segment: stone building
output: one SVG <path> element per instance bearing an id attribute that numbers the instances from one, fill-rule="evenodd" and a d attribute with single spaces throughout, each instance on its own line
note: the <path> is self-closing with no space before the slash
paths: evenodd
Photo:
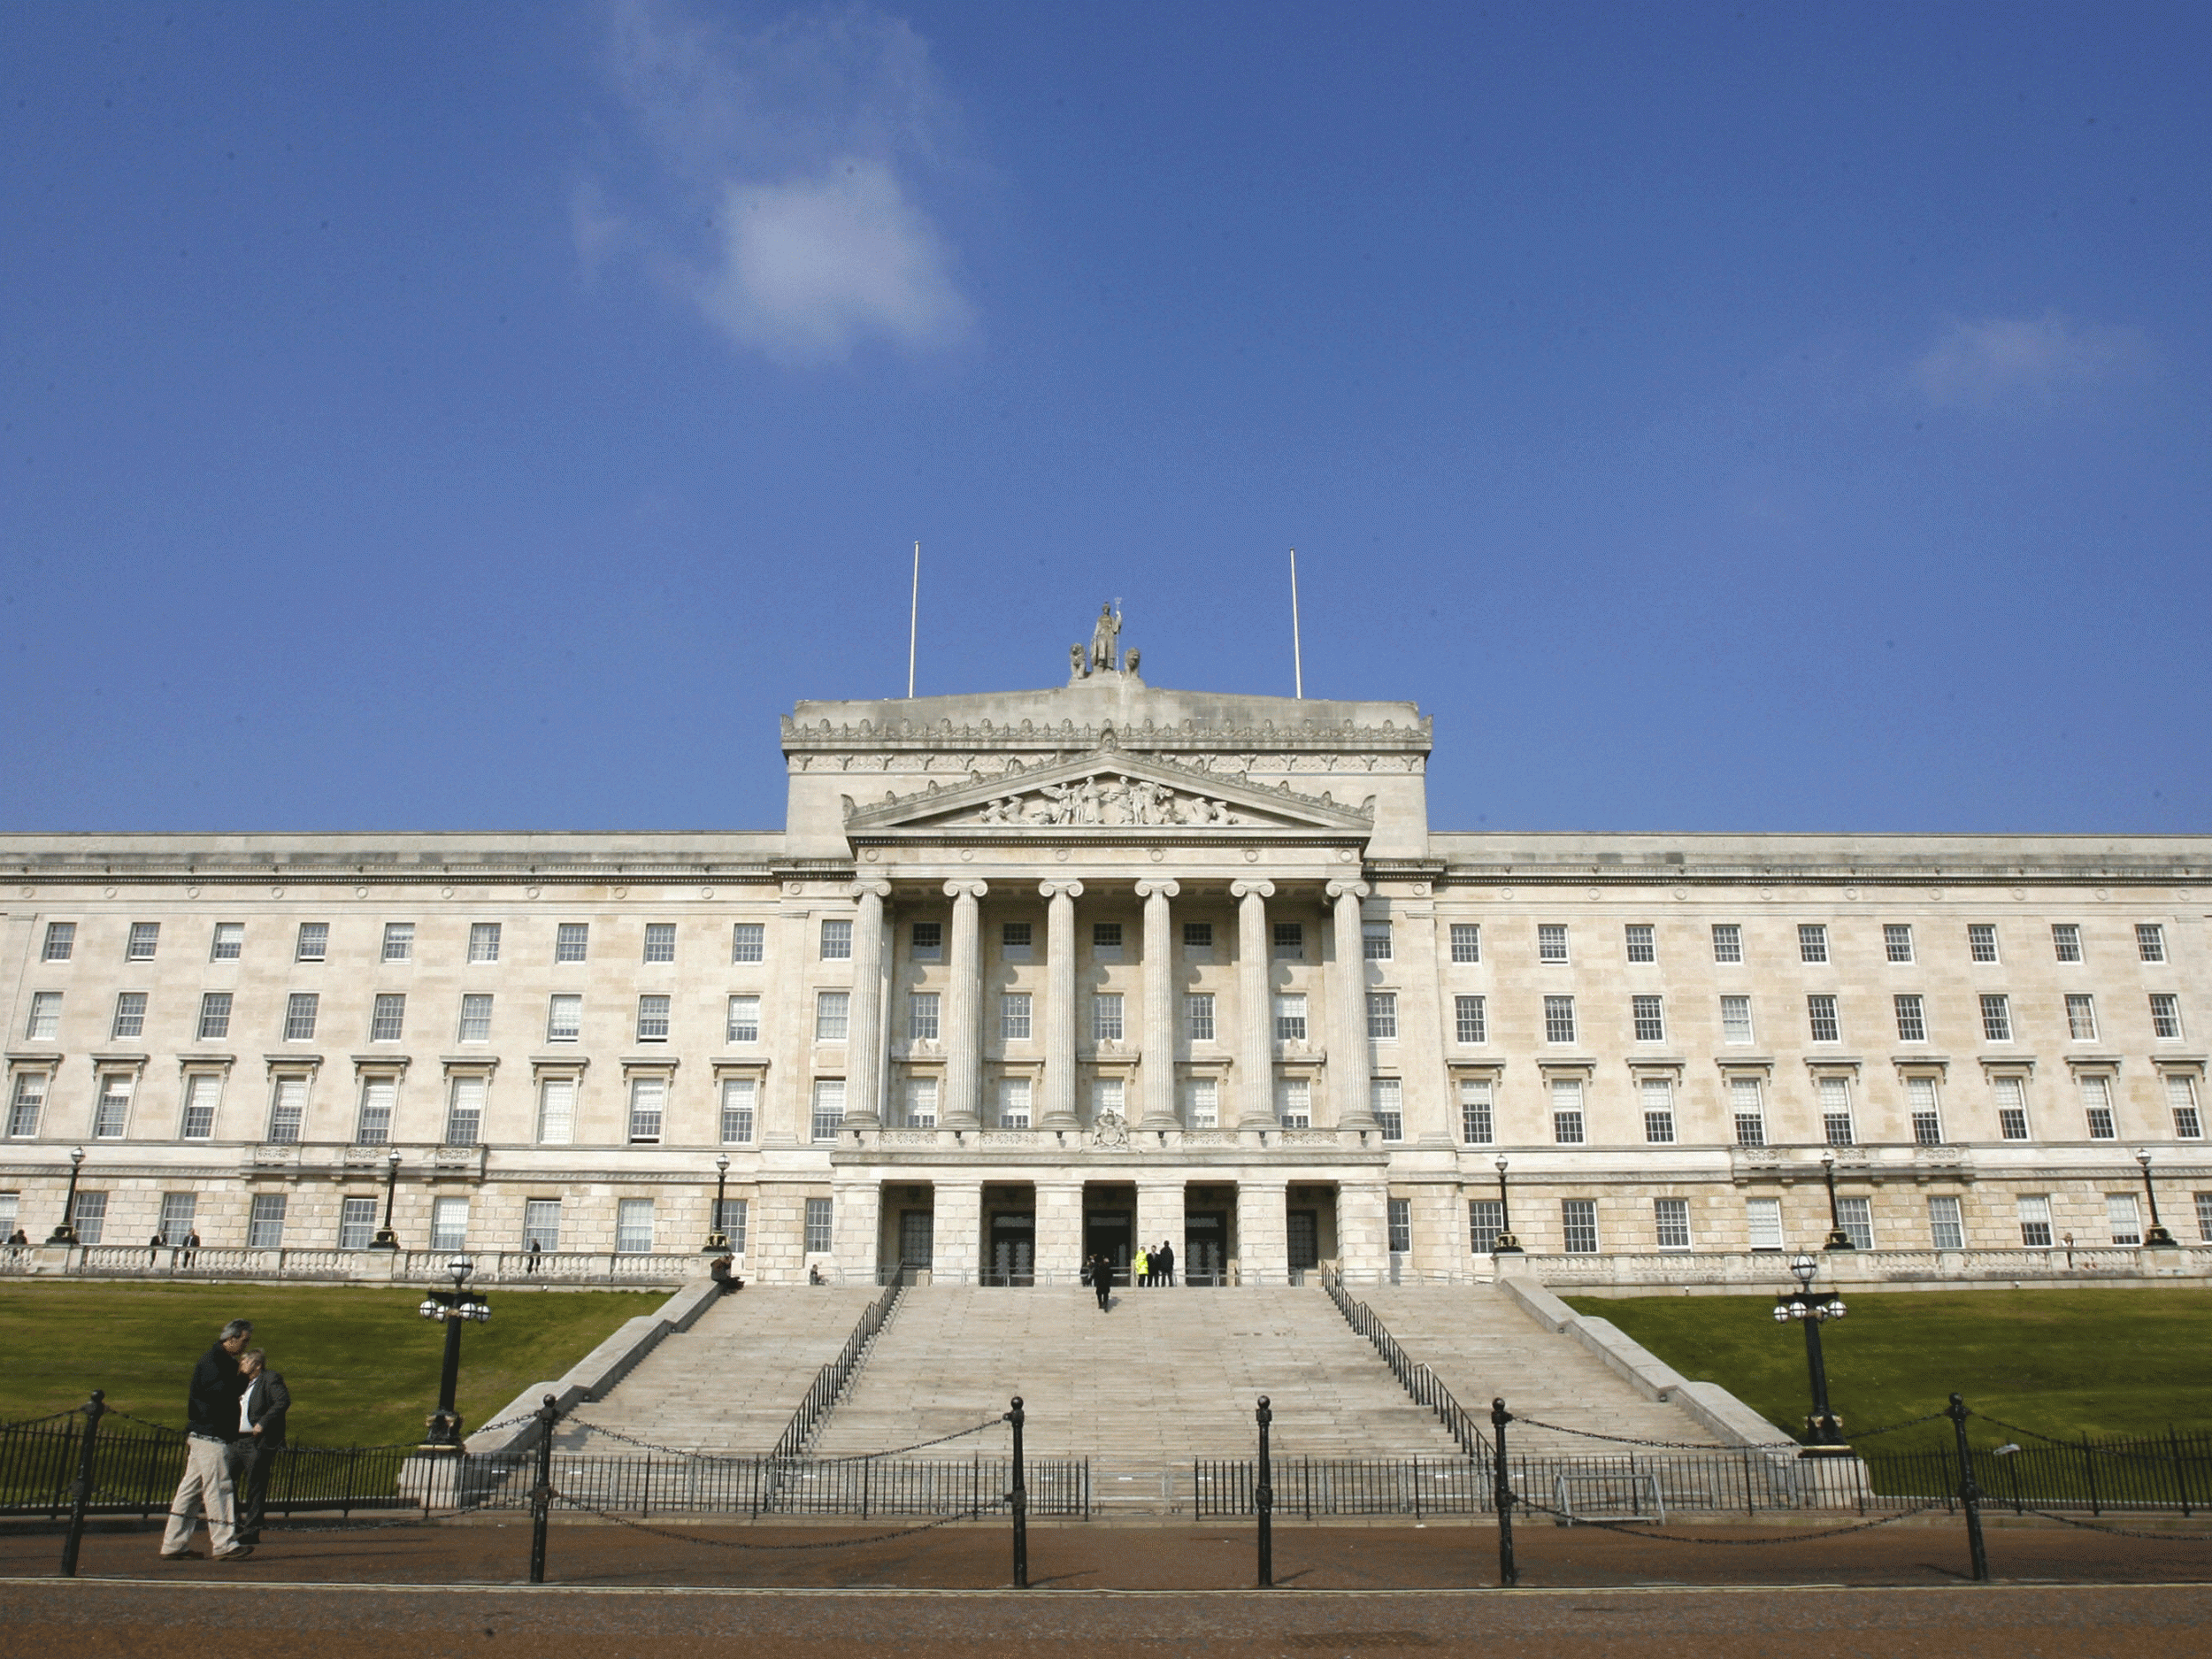
<path id="1" fill-rule="evenodd" d="M 1479 1277 L 1506 1218 L 1525 1248 L 1590 1278 L 1664 1279 L 1678 1259 L 1852 1242 L 1926 1257 L 2140 1247 L 2159 1215 L 2185 1245 L 2212 1238 L 2212 1167 L 2202 1141 L 2210 838 L 1432 832 L 1425 803 L 1432 727 L 1412 704 L 1202 694 L 1147 687 L 1105 618 L 1060 687 L 984 695 L 799 704 L 781 728 L 789 791 L 780 832 L 362 835 L 12 834 L 0 840 L 7 1030 L 0 1230 L 46 1240 L 72 1187 L 78 1242 L 348 1252 L 391 1234 L 411 1249 L 691 1254 L 725 1234 L 752 1277 L 1065 1282 L 1086 1255 L 1172 1240 L 1187 1279 L 1269 1283 L 1330 1263 L 1353 1276 Z"/>

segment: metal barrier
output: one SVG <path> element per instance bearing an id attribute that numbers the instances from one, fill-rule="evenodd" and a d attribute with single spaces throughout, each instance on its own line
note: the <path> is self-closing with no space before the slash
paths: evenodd
<path id="1" fill-rule="evenodd" d="M 824 1365 L 774 1448 L 772 1459 L 789 1460 L 797 1457 L 847 1386 L 875 1336 L 889 1318 L 905 1286 L 894 1280 L 862 1316 L 838 1356 Z"/>

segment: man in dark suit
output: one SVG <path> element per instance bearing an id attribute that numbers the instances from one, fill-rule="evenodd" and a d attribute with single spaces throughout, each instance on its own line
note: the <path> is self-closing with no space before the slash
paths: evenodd
<path id="1" fill-rule="evenodd" d="M 240 1369 L 245 1382 L 240 1405 L 239 1435 L 233 1442 L 233 1479 L 238 1495 L 237 1542 L 248 1548 L 257 1544 L 263 1523 L 270 1474 L 278 1454 L 286 1446 L 286 1422 L 291 1399 L 282 1376 L 267 1370 L 265 1351 L 255 1348 L 241 1355 Z"/>

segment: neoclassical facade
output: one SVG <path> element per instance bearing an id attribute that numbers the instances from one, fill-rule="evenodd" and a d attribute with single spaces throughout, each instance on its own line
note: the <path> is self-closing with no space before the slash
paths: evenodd
<path id="1" fill-rule="evenodd" d="M 67 1221 L 83 1245 L 364 1250 L 383 1226 L 408 1248 L 688 1253 L 725 1236 L 755 1277 L 1065 1282 L 1086 1256 L 1172 1241 L 1185 1278 L 1266 1283 L 1331 1263 L 1354 1276 L 1482 1274 L 1502 1227 L 1544 1258 L 1593 1257 L 1641 1274 L 1669 1257 L 1816 1247 L 1838 1231 L 1863 1248 L 1947 1256 L 2156 1246 L 2148 1203 L 2185 1246 L 2212 1237 L 2212 1162 L 2203 1151 L 2208 838 L 1471 833 L 1432 831 L 1425 799 L 1432 732 L 1414 705 L 1201 694 L 1147 687 L 1104 619 L 1063 687 L 998 695 L 800 704 L 781 728 L 789 789 L 780 833 L 6 836 L 0 843 L 8 1021 L 0 1227 L 41 1242 Z"/>

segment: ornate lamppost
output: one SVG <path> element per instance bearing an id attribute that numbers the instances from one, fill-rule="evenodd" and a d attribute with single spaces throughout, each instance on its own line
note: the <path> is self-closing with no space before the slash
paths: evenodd
<path id="1" fill-rule="evenodd" d="M 2143 1248 L 2177 1248 L 2177 1241 L 2161 1221 L 2150 1171 L 2152 1156 L 2147 1148 L 2137 1150 L 2134 1156 L 2142 1170 L 2150 1217 L 2150 1225 L 2143 1237 Z"/>
<path id="2" fill-rule="evenodd" d="M 72 1148 L 69 1156 L 71 1170 L 68 1186 L 60 1217 L 46 1241 L 49 1246 L 72 1246 L 80 1242 L 73 1221 L 73 1207 L 81 1167 L 87 1156 L 81 1145 Z"/>
<path id="3" fill-rule="evenodd" d="M 726 1174 L 732 1162 L 726 1153 L 716 1159 L 718 1176 L 717 1191 L 709 1233 L 702 1252 L 714 1256 L 729 1253 L 729 1242 L 723 1225 Z"/>
<path id="4" fill-rule="evenodd" d="M 1835 1173 L 1837 1160 L 1832 1149 L 1823 1151 L 1822 1157 L 1832 1225 L 1823 1248 L 1829 1251 L 1849 1251 L 1857 1247 L 1840 1224 Z"/>
<path id="5" fill-rule="evenodd" d="M 428 1432 L 422 1450 L 454 1454 L 461 1451 L 461 1417 L 456 1408 L 462 1326 L 467 1321 L 487 1322 L 492 1314 L 487 1301 L 461 1289 L 473 1270 L 473 1261 L 465 1256 L 453 1257 L 446 1266 L 454 1286 L 452 1292 L 433 1291 L 426 1294 L 417 1311 L 426 1320 L 443 1320 L 446 1328 L 438 1409 L 426 1419 Z"/>
<path id="6" fill-rule="evenodd" d="M 1498 1172 L 1501 1227 L 1493 1245 L 1493 1255 L 1512 1254 L 1518 1255 L 1524 1252 L 1511 1229 L 1507 1182 L 1508 1159 L 1502 1156 L 1495 1160 L 1494 1166 Z"/>
<path id="7" fill-rule="evenodd" d="M 397 1251 L 401 1247 L 392 1226 L 396 1181 L 402 1160 L 401 1152 L 395 1147 L 387 1155 L 388 1179 L 387 1200 L 382 1226 L 373 1237 L 368 1248 L 376 1250 Z"/>
<path id="8" fill-rule="evenodd" d="M 1847 1310 L 1843 1301 L 1832 1292 L 1824 1301 L 1810 1290 L 1818 1267 L 1817 1259 L 1802 1252 L 1792 1259 L 1789 1268 L 1798 1281 L 1798 1290 L 1779 1294 L 1772 1316 L 1778 1323 L 1801 1322 L 1804 1328 L 1813 1410 L 1807 1419 L 1808 1442 L 1800 1455 L 1849 1455 L 1851 1451 L 1843 1436 L 1840 1422 L 1830 1407 L 1820 1328 L 1827 1320 L 1843 1318 Z"/>

